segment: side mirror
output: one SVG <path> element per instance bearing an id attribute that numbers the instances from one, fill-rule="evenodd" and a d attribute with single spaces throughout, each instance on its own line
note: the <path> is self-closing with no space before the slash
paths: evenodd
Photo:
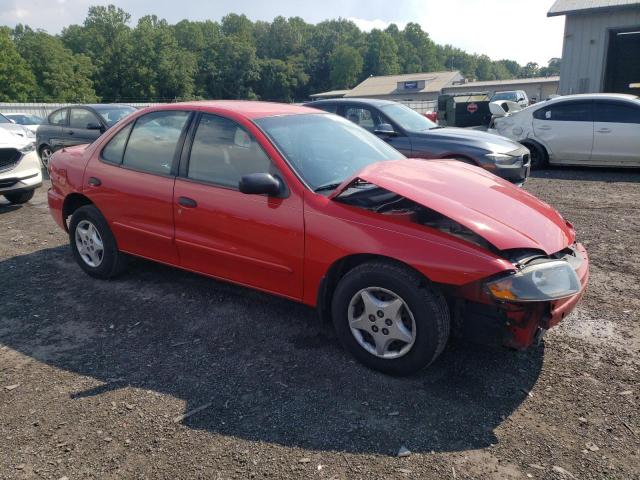
<path id="1" fill-rule="evenodd" d="M 91 122 L 86 125 L 86 129 L 91 130 L 99 130 L 103 133 L 104 133 L 104 129 L 102 125 L 98 123 L 92 122 Z"/>
<path id="2" fill-rule="evenodd" d="M 375 127 L 374 132 L 376 135 L 380 135 L 391 136 L 396 135 L 396 133 L 392 125 L 391 125 L 387 123 L 381 123 Z"/>
<path id="3" fill-rule="evenodd" d="M 239 192 L 246 194 L 265 194 L 271 196 L 276 196 L 281 193 L 282 185 L 280 180 L 269 173 L 254 173 L 252 174 L 244 175 L 239 182 Z"/>

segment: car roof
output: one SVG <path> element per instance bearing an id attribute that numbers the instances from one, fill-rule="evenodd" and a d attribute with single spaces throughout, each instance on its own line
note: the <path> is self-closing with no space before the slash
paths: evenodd
<path id="1" fill-rule="evenodd" d="M 214 101 L 199 101 L 176 103 L 152 107 L 153 110 L 163 110 L 170 106 L 171 109 L 180 108 L 185 108 L 222 113 L 227 113 L 239 115 L 249 119 L 255 119 L 267 117 L 287 115 L 315 114 L 322 113 L 315 109 L 298 105 L 261 101 L 229 100 L 216 100 Z"/>
<path id="2" fill-rule="evenodd" d="M 545 102 L 546 104 L 572 100 L 638 100 L 637 96 L 630 94 L 604 93 L 592 93 L 590 94 L 577 94 L 561 96 L 553 98 Z"/>
<path id="3" fill-rule="evenodd" d="M 399 103 L 389 100 L 382 99 L 364 98 L 353 98 L 344 98 L 330 99 L 318 100 L 305 103 L 305 105 L 316 105 L 336 103 L 364 104 L 368 105 L 377 106 L 381 106 Z"/>

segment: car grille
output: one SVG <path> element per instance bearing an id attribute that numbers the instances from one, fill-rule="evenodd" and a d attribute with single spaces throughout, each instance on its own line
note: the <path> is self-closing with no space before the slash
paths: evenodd
<path id="1" fill-rule="evenodd" d="M 18 162 L 21 157 L 21 152 L 14 148 L 0 148 L 0 172 L 12 169 Z"/>

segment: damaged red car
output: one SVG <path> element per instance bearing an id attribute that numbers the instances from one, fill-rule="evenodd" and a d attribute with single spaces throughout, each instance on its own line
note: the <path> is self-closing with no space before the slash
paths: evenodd
<path id="1" fill-rule="evenodd" d="M 519 188 L 479 168 L 453 161 L 407 159 L 373 134 L 337 116 L 308 108 L 274 103 L 221 101 L 177 104 L 148 108 L 126 118 L 90 145 L 72 147 L 55 153 L 49 164 L 52 186 L 48 193 L 50 210 L 57 223 L 69 232 L 72 253 L 82 269 L 96 278 L 110 278 L 122 272 L 129 254 L 279 295 L 317 308 L 323 318 L 331 320 L 343 346 L 368 367 L 392 374 L 408 374 L 430 365 L 444 349 L 452 331 L 490 339 L 517 349 L 525 349 L 573 310 L 585 290 L 588 278 L 588 257 L 573 228 L 556 210 Z"/>

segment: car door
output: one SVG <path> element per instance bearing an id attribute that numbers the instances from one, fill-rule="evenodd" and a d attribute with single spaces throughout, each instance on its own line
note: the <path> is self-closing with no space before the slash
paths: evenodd
<path id="1" fill-rule="evenodd" d="M 177 247 L 183 267 L 217 277 L 297 299 L 302 298 L 302 279 L 304 236 L 302 199 L 292 192 L 281 198 L 262 195 L 243 194 L 238 189 L 238 184 L 243 175 L 254 173 L 270 173 L 280 176 L 273 162 L 252 134 L 245 128 L 228 118 L 203 113 L 194 129 L 190 147 L 185 147 L 179 177 L 176 181 L 174 192 L 174 211 Z"/>
<path id="2" fill-rule="evenodd" d="M 63 130 L 67 127 L 68 114 L 69 108 L 65 108 L 54 111 L 48 116 L 48 124 L 43 128 L 38 131 L 38 145 L 47 144 L 55 151 L 65 146 L 64 139 L 64 135 Z"/>
<path id="3" fill-rule="evenodd" d="M 63 129 L 64 133 L 64 140 L 65 146 L 70 146 L 82 144 L 91 143 L 98 138 L 104 132 L 105 128 L 95 114 L 88 109 L 79 107 L 73 107 L 69 109 L 69 119 L 67 127 Z"/>
<path id="4" fill-rule="evenodd" d="M 173 200 L 173 191 L 178 162 L 191 112 L 179 110 L 149 112 L 120 128 L 102 149 L 93 156 L 86 169 L 84 178 L 85 192 L 101 211 L 109 223 L 120 249 L 128 253 L 175 265 L 179 265 L 177 249 L 174 241 Z"/>
<path id="5" fill-rule="evenodd" d="M 595 100 L 594 105 L 594 142 L 591 163 L 598 165 L 640 166 L 640 102 L 630 102 Z"/>
<path id="6" fill-rule="evenodd" d="M 533 128 L 535 137 L 548 148 L 552 162 L 582 164 L 590 161 L 593 145 L 593 105 L 591 101 L 573 100 L 562 102 L 556 102 L 533 112 Z"/>
<path id="7" fill-rule="evenodd" d="M 375 134 L 405 155 L 411 157 L 412 149 L 412 144 L 410 138 L 396 125 L 385 115 L 376 108 L 365 105 L 355 104 L 346 104 L 340 112 L 340 115 Z M 386 125 L 392 127 L 395 133 L 380 133 L 380 127 Z"/>

